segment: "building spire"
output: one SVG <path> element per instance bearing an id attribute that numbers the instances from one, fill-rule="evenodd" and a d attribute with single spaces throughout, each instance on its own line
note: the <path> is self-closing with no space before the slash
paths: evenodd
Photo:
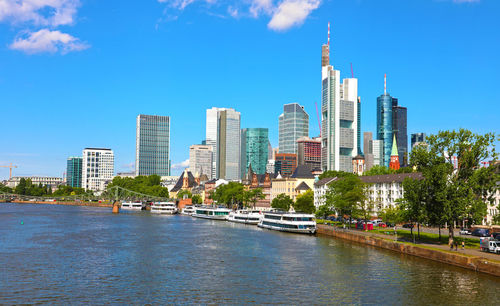
<path id="1" fill-rule="evenodd" d="M 387 94 L 386 87 L 387 89 L 386 84 L 386 74 L 384 74 L 384 94 L 385 96 Z"/>
<path id="2" fill-rule="evenodd" d="M 397 170 L 400 169 L 400 165 L 398 151 L 395 133 L 393 136 L 392 152 L 391 153 L 389 168 L 393 170 Z"/>
<path id="3" fill-rule="evenodd" d="M 330 22 L 328 22 L 328 38 L 327 43 L 329 47 L 330 44 Z"/>
<path id="4" fill-rule="evenodd" d="M 394 133 L 393 138 L 393 142 L 392 147 L 391 156 L 399 156 L 398 151 L 396 140 L 396 137 Z"/>

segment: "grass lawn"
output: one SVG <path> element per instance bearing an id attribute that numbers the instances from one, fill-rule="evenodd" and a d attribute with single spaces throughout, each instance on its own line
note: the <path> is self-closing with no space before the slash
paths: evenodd
<path id="1" fill-rule="evenodd" d="M 426 243 L 435 244 L 448 244 L 448 235 L 441 234 L 441 240 L 439 240 L 439 235 L 437 234 L 420 232 L 420 239 L 418 238 L 416 228 L 414 231 L 415 241 Z M 454 238 L 458 243 L 460 248 L 463 240 L 465 243 L 465 248 L 472 248 L 479 249 L 479 240 L 463 237 L 458 236 Z M 411 235 L 411 231 L 407 230 L 397 230 L 397 235 L 407 241 L 414 241 Z M 370 232 L 383 234 L 394 235 L 394 230 L 390 229 L 381 229 L 377 228 Z"/>

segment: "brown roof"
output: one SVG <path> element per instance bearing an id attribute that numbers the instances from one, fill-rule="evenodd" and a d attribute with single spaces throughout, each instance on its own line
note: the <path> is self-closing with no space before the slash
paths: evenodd
<path id="1" fill-rule="evenodd" d="M 294 189 L 298 191 L 299 190 L 308 190 L 312 189 L 304 182 L 302 182 Z"/>
<path id="2" fill-rule="evenodd" d="M 417 172 L 415 173 L 410 173 L 392 174 L 382 175 L 366 176 L 362 176 L 360 177 L 363 182 L 368 183 L 389 183 L 396 182 L 401 183 L 406 178 L 410 178 L 419 180 L 423 179 L 423 177 L 422 173 Z"/>
<path id="3" fill-rule="evenodd" d="M 329 178 L 325 178 L 318 181 L 314 183 L 314 186 L 320 186 L 331 183 L 333 181 L 339 179 L 336 177 L 327 177 Z"/>

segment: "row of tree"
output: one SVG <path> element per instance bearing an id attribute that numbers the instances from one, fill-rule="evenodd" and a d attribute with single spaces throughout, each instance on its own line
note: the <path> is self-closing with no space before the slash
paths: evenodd
<path id="1" fill-rule="evenodd" d="M 229 182 L 228 184 L 222 185 L 217 188 L 209 194 L 209 198 L 220 204 L 226 205 L 226 206 L 231 208 L 238 207 L 255 207 L 258 200 L 266 198 L 261 188 L 257 188 L 246 190 L 242 184 L 237 182 Z"/>
<path id="2" fill-rule="evenodd" d="M 410 156 L 410 166 L 424 176 L 421 180 L 407 178 L 403 182 L 404 194 L 395 208 L 389 208 L 379 214 L 390 222 L 410 222 L 418 225 L 425 224 L 442 228 L 448 226 L 450 243 L 453 240 L 453 226 L 465 223 L 469 225 L 479 224 L 486 215 L 487 203 L 494 203 L 494 196 L 499 187 L 500 177 L 499 165 L 496 161 L 495 142 L 500 140 L 492 132 L 484 135 L 475 134 L 467 130 L 461 129 L 457 131 L 443 131 L 426 139 L 427 145 L 418 146 L 413 149 Z M 352 174 L 333 171 L 327 171 L 321 176 L 340 178 L 330 184 L 325 197 L 326 204 L 318 209 L 317 216 L 323 216 L 335 213 L 352 218 L 360 218 L 369 219 L 373 212 L 375 205 L 369 196 L 369 185 L 362 182 L 360 178 Z M 487 160 L 493 161 L 489 167 L 481 167 L 481 162 Z M 452 158 L 456 158 L 458 164 L 454 166 Z"/>
<path id="3" fill-rule="evenodd" d="M 107 186 L 107 189 L 117 186 L 133 191 L 144 194 L 149 195 L 167 198 L 169 197 L 169 193 L 168 188 L 161 186 L 161 177 L 157 175 L 151 175 L 147 176 L 137 176 L 133 178 L 127 177 L 117 177 L 113 178 L 112 182 Z"/>
<path id="4" fill-rule="evenodd" d="M 295 201 L 287 195 L 283 193 L 274 198 L 271 203 L 271 207 L 277 209 L 284 211 L 289 211 L 291 207 L 297 212 L 301 212 L 310 214 L 315 213 L 316 209 L 314 205 L 314 194 L 312 190 L 309 190 L 299 195 L 298 195 Z"/>

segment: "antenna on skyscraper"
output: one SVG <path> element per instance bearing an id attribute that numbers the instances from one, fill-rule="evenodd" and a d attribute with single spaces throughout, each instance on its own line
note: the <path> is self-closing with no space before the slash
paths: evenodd
<path id="1" fill-rule="evenodd" d="M 328 40 L 327 43 L 329 47 L 330 41 L 330 22 L 328 22 Z"/>
<path id="2" fill-rule="evenodd" d="M 321 122 L 319 113 L 318 108 L 317 102 L 315 102 L 317 115 L 318 122 L 320 134 L 320 138 L 321 136 Z"/>
<path id="3" fill-rule="evenodd" d="M 386 95 L 386 74 L 384 74 L 384 95 Z"/>
<path id="4" fill-rule="evenodd" d="M 350 63 L 351 69 L 351 77 L 354 78 L 353 69 L 352 63 Z"/>

